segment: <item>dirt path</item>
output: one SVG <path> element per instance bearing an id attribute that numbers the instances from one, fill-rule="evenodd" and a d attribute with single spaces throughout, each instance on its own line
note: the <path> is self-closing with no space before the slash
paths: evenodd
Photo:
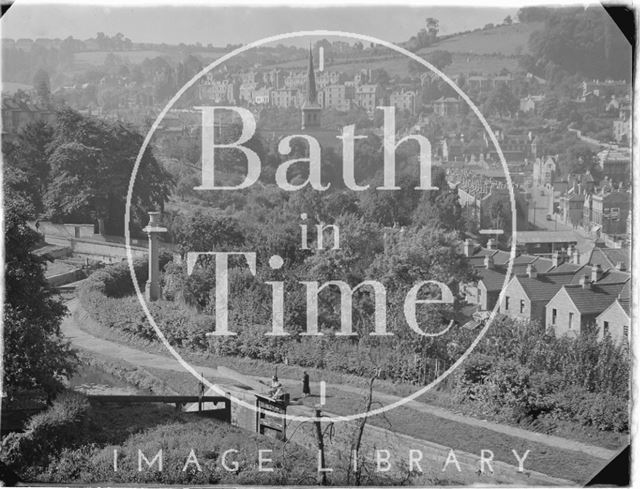
<path id="1" fill-rule="evenodd" d="M 149 353 L 108 340 L 96 337 L 81 329 L 77 324 L 79 303 L 76 298 L 67 303 L 70 313 L 62 323 L 62 331 L 76 347 L 126 361 L 137 366 L 183 372 L 184 368 L 173 358 L 159 354 Z M 420 412 L 470 426 L 476 427 L 560 449 L 581 452 L 606 461 L 615 455 L 615 451 L 555 436 L 538 433 L 506 425 L 491 422 L 453 413 L 445 409 L 417 401 L 410 401 L 404 406 Z M 259 379 L 267 383 L 268 377 L 247 376 L 225 367 L 215 368 L 200 366 L 193 366 L 197 371 L 203 373 L 208 380 L 228 390 L 236 391 L 239 387 L 246 392 L 246 385 L 256 386 Z M 357 394 L 360 399 L 365 394 L 365 390 L 355 386 L 346 385 L 326 384 L 327 390 L 337 390 Z M 376 391 L 375 395 L 377 399 L 390 403 L 398 401 L 401 397 Z M 299 390 L 299 382 L 287 379 L 281 379 L 291 393 Z M 319 384 L 312 384 L 315 393 L 319 391 Z M 307 411 L 301 406 L 296 406 L 297 410 Z"/>

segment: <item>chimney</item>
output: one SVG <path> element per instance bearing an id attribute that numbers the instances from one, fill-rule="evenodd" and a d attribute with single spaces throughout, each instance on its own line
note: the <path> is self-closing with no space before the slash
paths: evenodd
<path id="1" fill-rule="evenodd" d="M 536 269 L 534 265 L 530 263 L 527 266 L 526 272 L 528 277 L 531 278 L 537 278 L 537 273 Z"/>
<path id="2" fill-rule="evenodd" d="M 487 255 L 484 259 L 484 265 L 486 269 L 493 269 L 494 267 L 494 261 L 492 256 L 491 255 Z"/>
<path id="3" fill-rule="evenodd" d="M 495 242 L 493 238 L 489 238 L 487 242 L 486 247 L 489 250 L 494 250 L 495 248 Z"/>
<path id="4" fill-rule="evenodd" d="M 626 267 L 623 262 L 619 261 L 617 261 L 615 266 L 616 270 L 621 271 L 625 271 L 626 269 Z"/>
<path id="5" fill-rule="evenodd" d="M 554 251 L 552 254 L 552 266 L 554 267 L 558 267 L 560 264 L 560 260 L 558 251 Z"/>
<path id="6" fill-rule="evenodd" d="M 465 257 L 471 257 L 473 253 L 474 247 L 470 239 L 468 237 L 464 242 L 463 246 L 463 250 Z"/>
<path id="7" fill-rule="evenodd" d="M 589 275 L 585 274 L 580 278 L 579 285 L 584 289 L 590 288 L 591 286 L 591 281 L 588 279 L 590 278 Z"/>
<path id="8" fill-rule="evenodd" d="M 578 250 L 576 248 L 573 252 L 572 259 L 572 263 L 578 265 L 580 264 L 580 254 Z"/>
<path id="9" fill-rule="evenodd" d="M 600 265 L 596 264 L 592 266 L 591 271 L 591 282 L 595 282 L 599 281 L 602 276 L 602 269 Z"/>

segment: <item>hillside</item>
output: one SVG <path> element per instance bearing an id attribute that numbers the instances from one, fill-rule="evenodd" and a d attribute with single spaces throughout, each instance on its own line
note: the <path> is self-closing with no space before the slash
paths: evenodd
<path id="1" fill-rule="evenodd" d="M 437 43 L 432 46 L 419 50 L 417 54 L 424 56 L 430 52 L 438 50 L 450 51 L 453 55 L 453 62 L 443 70 L 450 75 L 461 73 L 465 74 L 470 72 L 499 73 L 503 68 L 514 72 L 518 67 L 517 55 L 528 53 L 528 41 L 531 33 L 542 28 L 542 23 L 529 23 L 525 24 L 502 25 L 486 30 L 479 30 L 452 36 Z M 352 74 L 362 69 L 369 68 L 383 68 L 392 76 L 396 75 L 403 76 L 408 75 L 408 64 L 405 58 L 390 51 L 388 56 L 365 57 L 359 58 L 337 59 L 327 65 L 328 69 Z M 272 66 L 286 69 L 304 69 L 306 60 L 302 59 L 278 64 Z"/>
<path id="2" fill-rule="evenodd" d="M 508 56 L 528 53 L 528 41 L 532 32 L 542 29 L 543 23 L 517 23 L 517 24 L 497 26 L 491 29 L 475 31 L 457 35 L 439 42 L 432 46 L 418 50 L 419 54 L 424 54 L 436 50 L 444 50 L 454 53 L 471 53 L 480 55 L 487 54 L 496 54 Z"/>

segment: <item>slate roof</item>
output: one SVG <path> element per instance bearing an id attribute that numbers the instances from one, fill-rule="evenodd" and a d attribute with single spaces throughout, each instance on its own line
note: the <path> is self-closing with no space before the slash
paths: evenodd
<path id="1" fill-rule="evenodd" d="M 602 277 L 597 283 L 600 284 L 605 284 L 622 283 L 626 282 L 630 280 L 630 273 L 626 272 L 619 271 L 614 269 L 615 270 L 610 270 L 605 272 Z"/>
<path id="2" fill-rule="evenodd" d="M 614 248 L 606 248 L 594 247 L 589 258 L 588 263 L 591 265 L 600 264 L 603 269 L 615 268 L 617 263 L 619 262 L 623 264 L 626 270 L 630 270 L 630 252 L 629 248 L 622 248 L 618 249 Z"/>
<path id="3" fill-rule="evenodd" d="M 536 278 L 517 276 L 516 279 L 520 284 L 529 298 L 532 302 L 545 301 L 549 301 L 559 291 L 563 284 L 558 283 L 548 280 L 543 276 Z"/>
<path id="4" fill-rule="evenodd" d="M 565 290 L 574 304 L 581 314 L 598 314 L 602 312 L 616 300 L 617 296 L 623 288 L 623 284 L 613 284 L 609 285 L 594 285 L 590 288 L 583 288 L 579 285 L 568 285 L 564 286 Z"/>
<path id="5" fill-rule="evenodd" d="M 498 291 L 502 289 L 504 284 L 505 278 L 505 274 L 495 270 L 483 268 L 477 270 L 479 277 L 479 282 L 482 281 L 488 291 Z"/>
<path id="6" fill-rule="evenodd" d="M 561 264 L 549 273 L 557 274 L 555 273 L 562 274 L 574 274 L 584 266 L 582 265 L 578 265 L 566 262 Z"/>

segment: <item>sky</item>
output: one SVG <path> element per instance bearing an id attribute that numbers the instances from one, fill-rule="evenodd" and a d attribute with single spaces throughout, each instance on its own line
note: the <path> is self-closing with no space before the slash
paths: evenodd
<path id="1" fill-rule="evenodd" d="M 423 27 L 426 17 L 436 17 L 440 22 L 440 34 L 447 34 L 481 27 L 488 23 L 500 23 L 508 14 L 515 18 L 517 8 L 490 7 L 486 8 L 450 7 L 367 6 L 347 7 L 302 8 L 263 6 L 245 6 L 235 7 L 193 5 L 177 7 L 168 5 L 126 6 L 126 2 L 111 2 L 111 6 L 22 2 L 18 0 L 0 20 L 3 38 L 65 38 L 69 36 L 79 39 L 93 38 L 98 31 L 110 35 L 120 32 L 133 41 L 174 44 L 199 42 L 204 45 L 225 46 L 229 44 L 242 44 L 276 34 L 302 30 L 322 29 L 346 31 L 369 35 L 393 42 L 405 41 Z"/>

